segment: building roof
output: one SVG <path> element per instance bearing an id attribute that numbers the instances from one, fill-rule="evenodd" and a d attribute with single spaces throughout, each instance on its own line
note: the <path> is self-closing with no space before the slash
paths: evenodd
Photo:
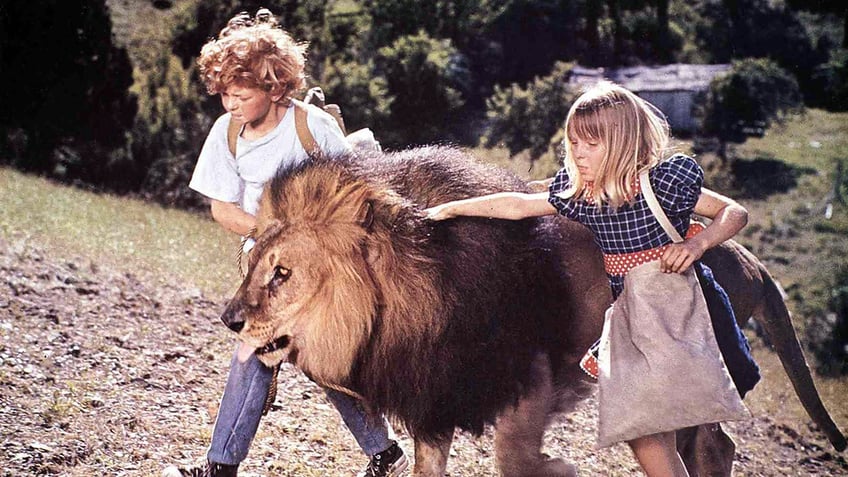
<path id="1" fill-rule="evenodd" d="M 661 66 L 644 66 L 613 68 L 587 68 L 576 65 L 572 70 L 569 82 L 582 85 L 594 83 L 602 79 L 608 79 L 636 93 L 654 91 L 703 91 L 707 89 L 712 79 L 718 75 L 729 71 L 731 64 L 670 64 Z"/>

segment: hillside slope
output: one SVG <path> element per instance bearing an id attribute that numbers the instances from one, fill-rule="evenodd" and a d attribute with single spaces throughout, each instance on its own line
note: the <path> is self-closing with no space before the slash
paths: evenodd
<path id="1" fill-rule="evenodd" d="M 193 264 L 203 263 L 219 270 L 221 281 L 235 284 L 232 262 L 218 251 L 191 248 L 189 242 L 206 240 L 202 219 L 152 207 L 147 217 L 136 211 L 123 221 L 117 211 L 143 209 L 145 204 L 128 204 L 126 200 L 94 195 L 0 169 L 0 202 L 10 205 L 0 213 L 0 435 L 6 436 L 0 449 L 4 476 L 156 476 L 165 462 L 200 462 L 208 441 L 215 408 L 226 374 L 234 339 L 217 318 L 228 296 L 186 278 Z M 317 387 L 291 368 L 285 368 L 275 408 L 264 420 L 244 468 L 245 476 L 352 476 L 366 464 L 351 437 Z M 739 476 L 848 475 L 845 455 L 836 455 L 801 410 L 775 357 L 755 339 L 756 354 L 766 378 L 746 399 L 756 418 L 727 426 L 738 444 L 736 467 Z M 601 451 L 593 451 L 596 408 L 590 399 L 573 414 L 557 417 L 548 434 L 546 452 L 576 461 L 583 475 L 638 476 L 637 467 L 624 445 Z M 73 236 L 85 222 L 64 228 L 62 215 L 52 216 L 55 223 L 44 225 L 42 215 L 22 213 L 3 191 L 15 190 L 37 202 L 48 196 L 54 211 L 67 210 L 61 203 L 67 197 L 84 208 L 114 207 L 107 223 L 115 235 Z M 448 475 L 478 477 L 495 475 L 491 435 L 476 439 L 460 433 L 452 450 Z M 173 255 L 169 266 L 152 266 L 145 255 L 158 254 L 153 240 L 138 242 L 134 233 L 153 216 L 162 236 L 187 221 L 196 232 L 185 241 L 184 256 Z M 847 427 L 846 388 L 841 382 L 818 379 L 825 401 L 843 429 Z M 412 443 L 401 433 L 402 444 L 411 453 Z M 67 240 L 50 234 L 63 229 Z M 92 216 L 89 220 L 103 222 L 103 216 Z M 84 212 L 73 221 L 86 221 Z M 109 249 L 107 256 L 92 251 Z"/>

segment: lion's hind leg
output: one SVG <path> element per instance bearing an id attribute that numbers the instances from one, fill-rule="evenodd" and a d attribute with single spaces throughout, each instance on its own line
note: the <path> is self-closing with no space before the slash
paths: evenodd
<path id="1" fill-rule="evenodd" d="M 424 441 L 416 439 L 414 443 L 415 449 L 415 459 L 412 476 L 414 477 L 443 477 L 445 474 L 449 452 L 452 442 L 452 435 L 436 443 L 428 443 Z"/>
<path id="2" fill-rule="evenodd" d="M 704 477 L 728 477 L 732 475 L 733 462 L 735 454 L 735 444 L 731 437 L 725 432 L 719 423 L 702 425 L 679 430 L 677 432 L 678 451 L 683 459 L 685 465 L 691 476 Z"/>
<path id="3" fill-rule="evenodd" d="M 577 475 L 576 467 L 558 458 L 554 459 L 549 458 L 541 452 L 544 434 L 549 423 L 551 414 L 557 406 L 549 360 L 547 356 L 539 355 L 534 361 L 531 372 L 533 376 L 531 381 L 538 385 L 519 400 L 516 406 L 507 409 L 498 417 L 495 429 L 495 449 L 499 470 L 503 477 L 572 477 Z"/>

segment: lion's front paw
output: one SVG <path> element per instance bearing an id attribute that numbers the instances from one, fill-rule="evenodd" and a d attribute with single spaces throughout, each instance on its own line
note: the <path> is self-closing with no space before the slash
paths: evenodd
<path id="1" fill-rule="evenodd" d="M 542 466 L 541 472 L 539 475 L 559 477 L 577 477 L 578 474 L 576 466 L 565 461 L 559 458 L 555 458 L 551 459 L 547 459 L 545 463 Z"/>

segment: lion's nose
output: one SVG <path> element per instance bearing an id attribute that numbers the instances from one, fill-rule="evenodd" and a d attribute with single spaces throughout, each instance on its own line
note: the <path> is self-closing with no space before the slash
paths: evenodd
<path id="1" fill-rule="evenodd" d="M 221 317 L 222 321 L 228 328 L 237 333 L 238 333 L 243 329 L 245 322 L 240 316 L 239 307 L 231 302 L 224 311 Z"/>
<path id="2" fill-rule="evenodd" d="M 235 322 L 227 323 L 228 328 L 237 333 L 238 333 L 242 330 L 244 326 L 244 322 L 242 321 L 239 321 Z"/>

